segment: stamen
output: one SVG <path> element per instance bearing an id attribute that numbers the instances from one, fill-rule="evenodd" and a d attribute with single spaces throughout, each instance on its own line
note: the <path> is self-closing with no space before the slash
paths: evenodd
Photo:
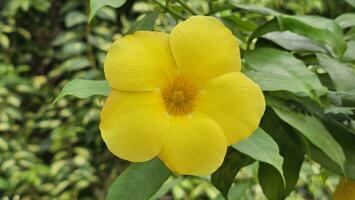
<path id="1" fill-rule="evenodd" d="M 187 79 L 182 76 L 177 76 L 175 79 L 164 88 L 162 90 L 162 97 L 163 97 L 167 112 L 171 115 L 183 115 L 187 114 L 192 113 L 194 107 L 195 101 L 197 94 L 197 88 L 194 83 Z"/>

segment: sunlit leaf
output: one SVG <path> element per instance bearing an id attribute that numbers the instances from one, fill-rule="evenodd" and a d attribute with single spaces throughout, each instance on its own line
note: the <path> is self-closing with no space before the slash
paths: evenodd
<path id="1" fill-rule="evenodd" d="M 92 80 L 74 79 L 66 84 L 60 93 L 56 98 L 54 101 L 54 103 L 58 101 L 60 99 L 67 95 L 71 95 L 75 96 L 79 98 L 86 98 L 95 95 L 101 95 L 106 96 L 110 93 L 111 89 L 107 82 L 106 81 L 96 80 Z"/>
<path id="2" fill-rule="evenodd" d="M 283 158 L 279 153 L 279 148 L 276 142 L 266 133 L 260 128 L 258 128 L 253 134 L 246 139 L 232 145 L 232 147 L 256 160 L 269 164 L 275 168 L 280 174 L 284 181 L 283 169 L 282 171 Z"/>
<path id="3" fill-rule="evenodd" d="M 259 84 L 264 91 L 288 91 L 300 96 L 308 96 L 314 98 L 321 96 L 327 93 L 327 89 L 323 87 L 315 74 L 308 70 L 302 61 L 297 59 L 289 53 L 271 48 L 260 48 L 246 52 L 244 55 L 246 62 L 250 65 L 253 70 L 244 72 L 252 79 Z"/>

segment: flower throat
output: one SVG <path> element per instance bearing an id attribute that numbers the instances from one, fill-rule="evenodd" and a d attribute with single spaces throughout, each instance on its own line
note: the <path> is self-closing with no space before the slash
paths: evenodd
<path id="1" fill-rule="evenodd" d="M 197 88 L 194 83 L 187 79 L 182 76 L 177 76 L 174 80 L 170 82 L 167 86 L 162 89 L 162 93 L 161 93 L 164 101 L 167 112 L 171 115 L 185 115 L 193 112 L 195 101 L 197 94 Z"/>

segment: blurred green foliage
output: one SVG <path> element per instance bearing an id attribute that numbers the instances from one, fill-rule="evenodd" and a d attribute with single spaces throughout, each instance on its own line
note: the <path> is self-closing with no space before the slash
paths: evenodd
<path id="1" fill-rule="evenodd" d="M 127 163 L 116 158 L 108 151 L 100 137 L 98 127 L 99 113 L 104 99 L 100 97 L 80 100 L 71 97 L 60 99 L 57 104 L 51 104 L 62 88 L 69 80 L 79 78 L 96 80 L 103 79 L 102 65 L 105 54 L 112 41 L 131 31 L 131 27 L 138 26 L 143 15 L 153 10 L 157 5 L 150 1 L 129 1 L 122 7 L 118 9 L 107 7 L 101 8 L 89 25 L 88 20 L 90 2 L 87 0 L 1 0 L 0 5 L 0 198 L 8 199 L 104 199 L 109 187 L 116 176 L 125 169 Z M 237 3 L 249 3 L 273 8 L 284 13 L 295 14 L 314 14 L 333 18 L 352 9 L 344 1 L 324 0 L 241 0 Z M 336 182 L 336 176 L 307 160 L 303 165 L 300 179 L 295 191 L 291 194 L 290 199 L 327 199 Z M 190 177 L 186 179 L 173 179 L 166 182 L 165 192 L 170 191 L 166 198 L 171 196 L 175 199 L 222 199 L 222 195 L 205 180 Z M 241 199 L 265 199 L 256 180 L 256 165 L 250 165 L 238 174 L 238 182 L 242 183 L 232 187 L 232 192 L 239 195 Z M 237 20 L 247 33 L 257 29 L 257 24 L 239 19 Z M 173 19 L 161 18 L 159 29 L 164 31 L 172 29 Z M 199 10 L 206 10 L 205 1 L 190 1 Z M 354 31 L 348 31 L 347 38 L 354 38 Z"/>

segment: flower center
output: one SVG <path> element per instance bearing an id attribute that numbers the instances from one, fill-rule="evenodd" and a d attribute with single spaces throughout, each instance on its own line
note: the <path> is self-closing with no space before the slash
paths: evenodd
<path id="1" fill-rule="evenodd" d="M 167 112 L 171 115 L 183 115 L 191 113 L 193 110 L 194 105 L 197 94 L 197 88 L 194 83 L 187 79 L 182 76 L 177 76 L 174 80 L 170 82 L 167 86 L 163 88 L 161 93 L 164 101 Z"/>

